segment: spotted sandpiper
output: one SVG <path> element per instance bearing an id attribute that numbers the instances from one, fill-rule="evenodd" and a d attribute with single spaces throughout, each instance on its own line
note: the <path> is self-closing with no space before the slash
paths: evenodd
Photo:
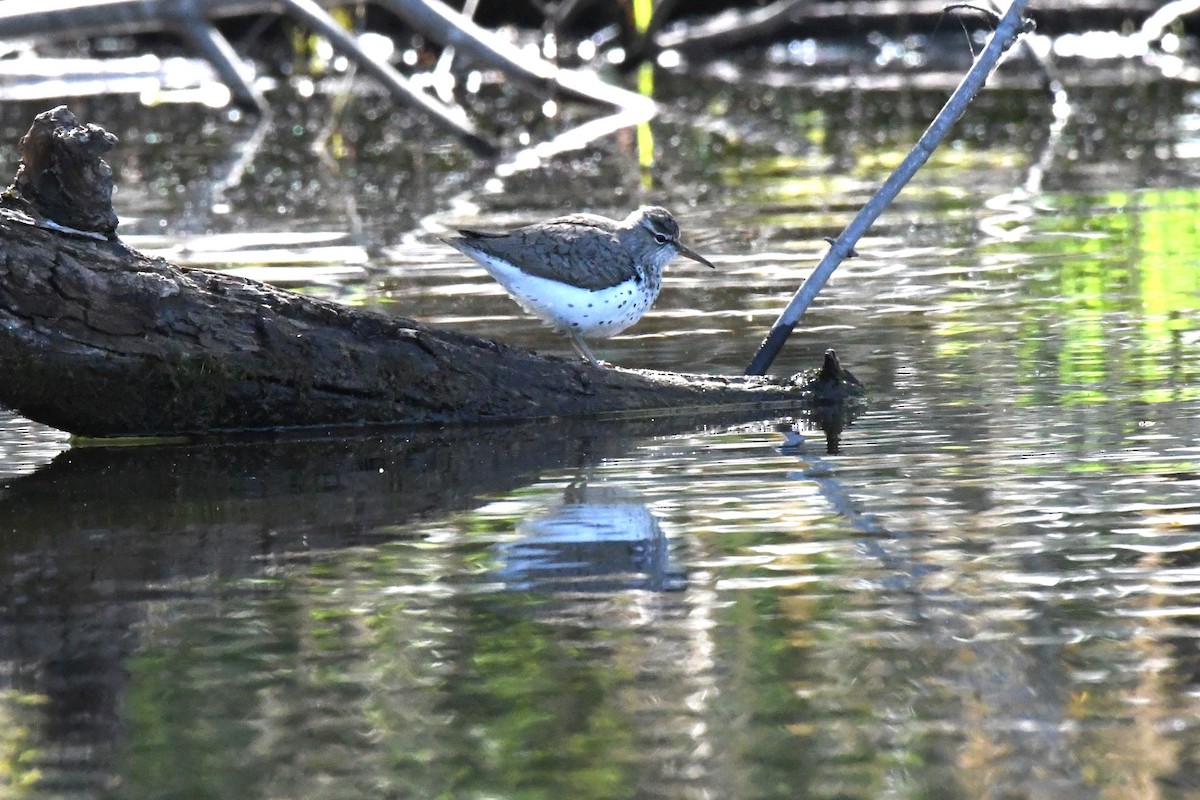
<path id="1" fill-rule="evenodd" d="M 641 207 L 620 221 L 592 214 L 572 214 L 498 234 L 459 230 L 461 236 L 443 241 L 480 263 L 508 292 L 523 309 L 571 340 L 579 354 L 594 366 L 600 365 L 584 341 L 584 337 L 611 337 L 638 322 L 660 293 L 664 265 L 679 254 L 715 269 L 714 265 L 681 242 L 679 226 L 670 213 L 661 207 Z"/>

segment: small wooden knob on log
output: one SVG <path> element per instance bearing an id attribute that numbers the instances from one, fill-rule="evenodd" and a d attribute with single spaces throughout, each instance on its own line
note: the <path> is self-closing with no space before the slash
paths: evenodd
<path id="1" fill-rule="evenodd" d="M 117 137 L 94 124 L 81 125 L 78 118 L 63 105 L 37 115 L 33 123 L 18 145 L 21 161 L 14 183 L 6 192 L 7 198 L 20 204 L 27 212 L 70 228 L 114 237 L 118 224 L 118 217 L 112 206 L 113 179 L 111 167 L 100 157 L 117 143 Z"/>

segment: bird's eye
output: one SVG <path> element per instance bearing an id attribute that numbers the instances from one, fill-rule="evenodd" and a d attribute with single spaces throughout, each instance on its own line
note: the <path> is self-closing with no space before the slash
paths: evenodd
<path id="1" fill-rule="evenodd" d="M 657 243 L 661 244 L 665 244 L 669 242 L 671 238 L 667 235 L 662 233 L 655 233 L 654 237 Z"/>

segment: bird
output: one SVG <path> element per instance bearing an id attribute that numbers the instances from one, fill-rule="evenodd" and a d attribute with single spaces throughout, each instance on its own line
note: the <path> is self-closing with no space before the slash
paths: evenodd
<path id="1" fill-rule="evenodd" d="M 660 293 L 664 266 L 678 255 L 715 269 L 715 265 L 681 242 L 679 224 L 665 208 L 645 205 L 619 221 L 595 214 L 575 213 L 499 233 L 460 229 L 457 236 L 442 241 L 479 263 L 524 310 L 569 339 L 581 356 L 594 367 L 601 367 L 584 338 L 612 337 L 638 322 Z"/>

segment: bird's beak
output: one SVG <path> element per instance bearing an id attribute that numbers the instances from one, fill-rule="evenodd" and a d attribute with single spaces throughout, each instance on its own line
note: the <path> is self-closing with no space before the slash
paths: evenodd
<path id="1" fill-rule="evenodd" d="M 678 254 L 705 265 L 715 270 L 716 266 L 702 256 L 680 242 L 677 246 L 678 250 Z"/>

